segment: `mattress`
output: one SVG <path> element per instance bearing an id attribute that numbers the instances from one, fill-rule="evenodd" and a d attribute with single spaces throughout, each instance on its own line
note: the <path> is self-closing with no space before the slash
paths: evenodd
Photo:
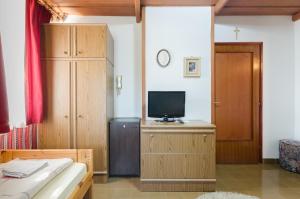
<path id="1" fill-rule="evenodd" d="M 73 163 L 73 164 L 58 175 L 53 179 L 36 194 L 33 198 L 34 199 L 65 199 L 69 197 L 75 189 L 78 184 L 79 184 L 86 174 L 87 172 L 87 168 L 85 164 L 81 163 Z"/>
<path id="2" fill-rule="evenodd" d="M 73 164 L 72 159 L 65 158 L 61 159 L 51 159 L 47 160 L 48 166 L 38 171 L 32 175 L 28 177 L 19 179 L 13 178 L 7 178 L 3 176 L 1 171 L 0 173 L 0 198 L 11 199 L 26 199 L 31 198 L 34 196 L 44 187 L 67 168 Z M 0 171 L 6 165 L 5 163 L 0 165 Z"/>

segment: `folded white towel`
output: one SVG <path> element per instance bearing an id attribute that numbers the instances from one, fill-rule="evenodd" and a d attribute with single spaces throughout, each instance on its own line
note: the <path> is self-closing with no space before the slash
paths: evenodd
<path id="1" fill-rule="evenodd" d="M 73 164 L 73 160 L 68 158 L 63 158 L 61 159 L 46 159 L 42 160 L 48 162 L 48 166 L 38 171 L 30 176 L 26 178 L 9 178 L 2 176 L 2 174 L 0 171 L 0 199 L 28 199 L 33 198 L 33 196 L 37 194 L 43 187 L 59 174 L 67 168 Z M 0 165 L 0 170 L 6 166 L 6 163 Z M 1 181 L 2 178 L 2 183 Z"/>
<path id="2" fill-rule="evenodd" d="M 45 168 L 48 164 L 49 163 L 45 160 L 26 160 L 16 159 L 11 161 L 10 161 L 3 166 L 2 172 L 3 176 L 9 177 L 20 178 L 25 178 L 33 174 L 41 169 Z"/>
<path id="3" fill-rule="evenodd" d="M 30 198 L 27 194 L 23 193 L 19 193 L 21 194 L 11 195 L 0 195 L 0 199 L 30 199 Z"/>

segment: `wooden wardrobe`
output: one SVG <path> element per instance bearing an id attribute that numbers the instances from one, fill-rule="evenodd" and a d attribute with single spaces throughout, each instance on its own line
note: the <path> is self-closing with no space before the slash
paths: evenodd
<path id="1" fill-rule="evenodd" d="M 108 122 L 113 116 L 113 107 L 114 103 L 113 98 L 113 66 L 114 62 L 113 45 L 113 40 L 107 25 L 59 24 L 45 24 L 42 29 L 41 41 L 42 53 L 42 59 L 44 79 L 44 87 L 45 110 L 44 121 L 39 127 L 39 136 L 38 147 L 41 149 L 67 149 L 71 148 L 84 149 L 94 149 L 94 171 L 97 181 L 106 182 L 108 171 Z"/>

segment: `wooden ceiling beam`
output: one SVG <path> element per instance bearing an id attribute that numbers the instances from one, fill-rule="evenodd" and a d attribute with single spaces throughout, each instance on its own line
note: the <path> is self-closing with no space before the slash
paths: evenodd
<path id="1" fill-rule="evenodd" d="M 84 6 L 91 7 L 114 7 L 112 6 L 121 7 L 134 6 L 134 0 L 51 0 L 53 3 L 59 6 L 64 7 L 80 7 Z"/>
<path id="2" fill-rule="evenodd" d="M 293 15 L 292 20 L 295 21 L 300 20 L 300 10 L 299 12 Z"/>
<path id="3" fill-rule="evenodd" d="M 139 0 L 135 0 L 135 8 L 136 22 L 139 23 L 140 23 L 141 19 L 141 1 Z"/>
<path id="4" fill-rule="evenodd" d="M 88 16 L 135 16 L 135 14 L 134 7 L 106 7 L 100 6 L 102 7 L 87 7 L 81 6 L 83 7 L 60 7 L 63 11 L 71 15 Z"/>
<path id="5" fill-rule="evenodd" d="M 220 0 L 216 3 L 215 7 L 214 11 L 215 9 L 215 14 L 218 14 L 225 6 L 229 1 L 230 0 Z"/>

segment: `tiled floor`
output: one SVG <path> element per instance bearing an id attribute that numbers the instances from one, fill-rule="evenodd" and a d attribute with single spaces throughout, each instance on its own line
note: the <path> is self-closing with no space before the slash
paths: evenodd
<path id="1" fill-rule="evenodd" d="M 239 192 L 260 197 L 262 199 L 300 199 L 300 174 L 295 174 L 282 170 L 276 165 L 217 165 L 217 191 Z M 94 199 L 194 199 L 202 193 L 182 192 L 140 192 L 137 187 L 138 179 L 136 178 L 111 178 L 109 183 L 105 184 L 95 184 L 93 189 L 94 193 Z"/>

